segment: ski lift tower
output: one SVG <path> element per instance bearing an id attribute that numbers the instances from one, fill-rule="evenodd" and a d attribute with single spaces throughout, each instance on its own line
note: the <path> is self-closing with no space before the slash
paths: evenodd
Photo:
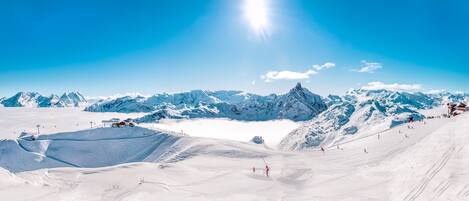
<path id="1" fill-rule="evenodd" d="M 38 125 L 40 124 L 36 125 L 37 129 L 37 135 L 41 134 L 40 133 L 40 125 Z"/>

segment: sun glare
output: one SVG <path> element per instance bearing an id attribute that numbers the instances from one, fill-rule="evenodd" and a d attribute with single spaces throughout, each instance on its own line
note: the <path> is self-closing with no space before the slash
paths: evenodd
<path id="1" fill-rule="evenodd" d="M 245 0 L 245 4 L 244 9 L 245 15 L 250 24 L 256 33 L 262 36 L 266 35 L 266 29 L 268 25 L 268 17 L 266 1 L 264 0 Z"/>

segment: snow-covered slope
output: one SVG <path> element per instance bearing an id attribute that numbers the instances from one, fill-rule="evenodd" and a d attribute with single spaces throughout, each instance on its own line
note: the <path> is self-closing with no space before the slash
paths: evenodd
<path id="1" fill-rule="evenodd" d="M 0 168 L 0 186 L 4 185 L 8 185 L 17 184 L 25 183 L 26 181 L 18 177 L 12 173 L 7 170 L 3 168 Z"/>
<path id="2" fill-rule="evenodd" d="M 168 153 L 168 159 L 157 163 L 136 162 L 97 168 L 63 168 L 41 169 L 13 174 L 0 170 L 0 197 L 8 201 L 25 200 L 45 201 L 74 200 L 128 201 L 135 200 L 157 200 L 232 201 L 273 200 L 296 201 L 310 200 L 321 201 L 383 200 L 396 201 L 414 201 L 443 200 L 464 201 L 469 199 L 469 162 L 467 158 L 469 137 L 469 112 L 453 118 L 429 119 L 424 122 L 411 122 L 412 129 L 402 126 L 383 132 L 379 139 L 376 135 L 345 142 L 337 150 L 335 146 L 325 148 L 325 152 L 314 150 L 298 152 L 270 152 L 262 145 L 217 140 L 188 138 L 191 146 L 184 146 L 183 137 L 173 147 L 184 147 L 178 151 Z M 87 150 L 72 156 L 77 157 L 96 152 Z M 264 170 L 266 163 L 270 168 L 269 177 L 265 177 Z M 141 146 L 142 151 L 148 147 Z M 30 163 L 31 159 L 23 162 Z M 112 152 L 109 157 L 114 157 Z"/>
<path id="3" fill-rule="evenodd" d="M 302 121 L 311 119 L 328 108 L 320 96 L 312 93 L 298 84 L 286 94 L 278 95 L 261 96 L 237 91 L 208 91 L 196 90 L 188 92 L 172 94 L 160 94 L 152 96 L 148 98 L 142 97 L 130 97 L 130 96 L 99 102 L 88 107 L 84 110 L 95 112 L 146 112 L 153 111 L 153 113 L 139 119 L 136 121 L 143 122 L 154 122 L 164 118 L 171 118 L 175 119 L 186 118 L 227 118 L 239 120 L 253 120 L 258 121 L 278 119 L 289 119 L 297 121 Z"/>
<path id="4" fill-rule="evenodd" d="M 180 135 L 175 133 L 151 130 L 139 127 L 127 128 L 100 128 L 80 131 L 37 136 L 34 140 L 30 134 L 23 133 L 21 137 L 16 140 L 6 140 L 0 141 L 0 167 L 1 167 L 13 172 L 20 172 L 45 168 L 62 167 L 86 167 L 88 168 L 110 166 L 124 163 L 139 162 L 173 162 L 186 159 L 200 154 L 207 155 L 213 155 L 229 157 L 260 157 L 265 156 L 267 152 L 257 147 L 251 147 L 246 143 L 229 142 L 229 143 L 213 139 L 194 138 Z"/>
<path id="5" fill-rule="evenodd" d="M 445 99 L 441 96 L 432 96 L 419 92 L 413 93 L 382 90 L 367 90 L 359 89 L 350 91 L 344 96 L 329 96 L 326 100 L 328 105 L 328 109 L 317 117 L 295 130 L 285 137 L 279 145 L 281 149 L 292 150 L 297 150 L 307 148 L 313 148 L 323 144 L 330 144 L 348 138 L 357 133 L 364 135 L 379 132 L 390 128 L 405 122 L 411 115 L 416 121 L 425 117 L 417 111 L 424 109 L 429 109 L 441 105 Z"/>
<path id="6" fill-rule="evenodd" d="M 44 96 L 36 92 L 20 92 L 9 98 L 6 98 L 0 101 L 1 104 L 5 107 L 73 107 L 84 106 L 87 102 L 85 98 L 78 92 L 73 92 L 65 93 L 60 97 L 54 94 L 48 96 Z"/>

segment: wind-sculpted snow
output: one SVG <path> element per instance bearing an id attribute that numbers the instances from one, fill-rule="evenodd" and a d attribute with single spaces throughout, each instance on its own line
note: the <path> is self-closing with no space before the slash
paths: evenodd
<path id="1" fill-rule="evenodd" d="M 444 99 L 440 96 L 432 96 L 422 93 L 399 92 L 382 90 L 366 90 L 360 89 L 350 91 L 344 96 L 327 96 L 326 101 L 329 108 L 318 116 L 292 132 L 283 139 L 279 146 L 281 149 L 290 150 L 297 150 L 316 147 L 322 144 L 329 144 L 336 143 L 357 133 L 369 133 L 378 132 L 401 124 L 406 122 L 411 115 L 417 122 L 425 117 L 417 111 L 423 109 L 429 109 L 443 104 Z"/>
<path id="2" fill-rule="evenodd" d="M 228 118 L 238 120 L 259 121 L 279 119 L 288 119 L 296 121 L 302 121 L 311 119 L 328 108 L 320 96 L 312 93 L 299 84 L 287 93 L 282 95 L 273 95 L 263 96 L 235 91 L 207 91 L 197 90 L 188 92 L 173 94 L 159 94 L 148 98 L 140 97 L 125 97 L 112 100 L 102 101 L 88 107 L 84 110 L 95 112 L 146 112 L 153 111 L 152 113 L 137 120 L 139 122 L 154 122 L 164 118 L 180 119 L 183 118 Z"/>
<path id="3" fill-rule="evenodd" d="M 202 154 L 207 155 L 214 155 L 226 157 L 262 157 L 267 155 L 264 151 L 256 147 L 250 148 L 249 144 L 222 142 L 212 139 L 205 139 L 193 138 L 174 133 L 151 130 L 139 127 L 129 128 L 100 128 L 88 130 L 47 135 L 40 135 L 33 140 L 32 136 L 24 133 L 16 140 L 6 140 L 0 141 L 0 167 L 1 167 L 13 172 L 20 172 L 46 168 L 63 167 L 84 167 L 89 168 L 109 166 L 126 163 L 137 162 L 175 162 L 197 156 Z"/>
<path id="4" fill-rule="evenodd" d="M 5 107 L 76 107 L 85 105 L 87 102 L 83 95 L 78 92 L 73 92 L 65 93 L 60 96 L 53 94 L 49 96 L 44 96 L 38 93 L 34 92 L 20 92 L 9 98 L 0 99 L 0 103 Z"/>

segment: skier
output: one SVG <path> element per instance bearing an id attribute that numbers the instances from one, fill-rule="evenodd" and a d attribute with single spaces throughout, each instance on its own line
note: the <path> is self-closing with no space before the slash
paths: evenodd
<path id="1" fill-rule="evenodd" d="M 324 154 L 325 152 L 325 150 L 323 146 L 321 146 L 321 150 Z"/>
<path id="2" fill-rule="evenodd" d="M 267 164 L 265 167 L 265 173 L 268 178 L 269 176 L 269 172 L 270 170 Z"/>
<path id="3" fill-rule="evenodd" d="M 366 148 L 364 148 L 364 153 L 368 153 Z"/>
<path id="4" fill-rule="evenodd" d="M 380 140 L 380 134 L 378 134 L 377 138 L 378 136 L 378 140 Z"/>
<path id="5" fill-rule="evenodd" d="M 256 169 L 255 171 L 255 167 L 252 167 L 253 174 L 254 172 L 255 174 Z"/>

